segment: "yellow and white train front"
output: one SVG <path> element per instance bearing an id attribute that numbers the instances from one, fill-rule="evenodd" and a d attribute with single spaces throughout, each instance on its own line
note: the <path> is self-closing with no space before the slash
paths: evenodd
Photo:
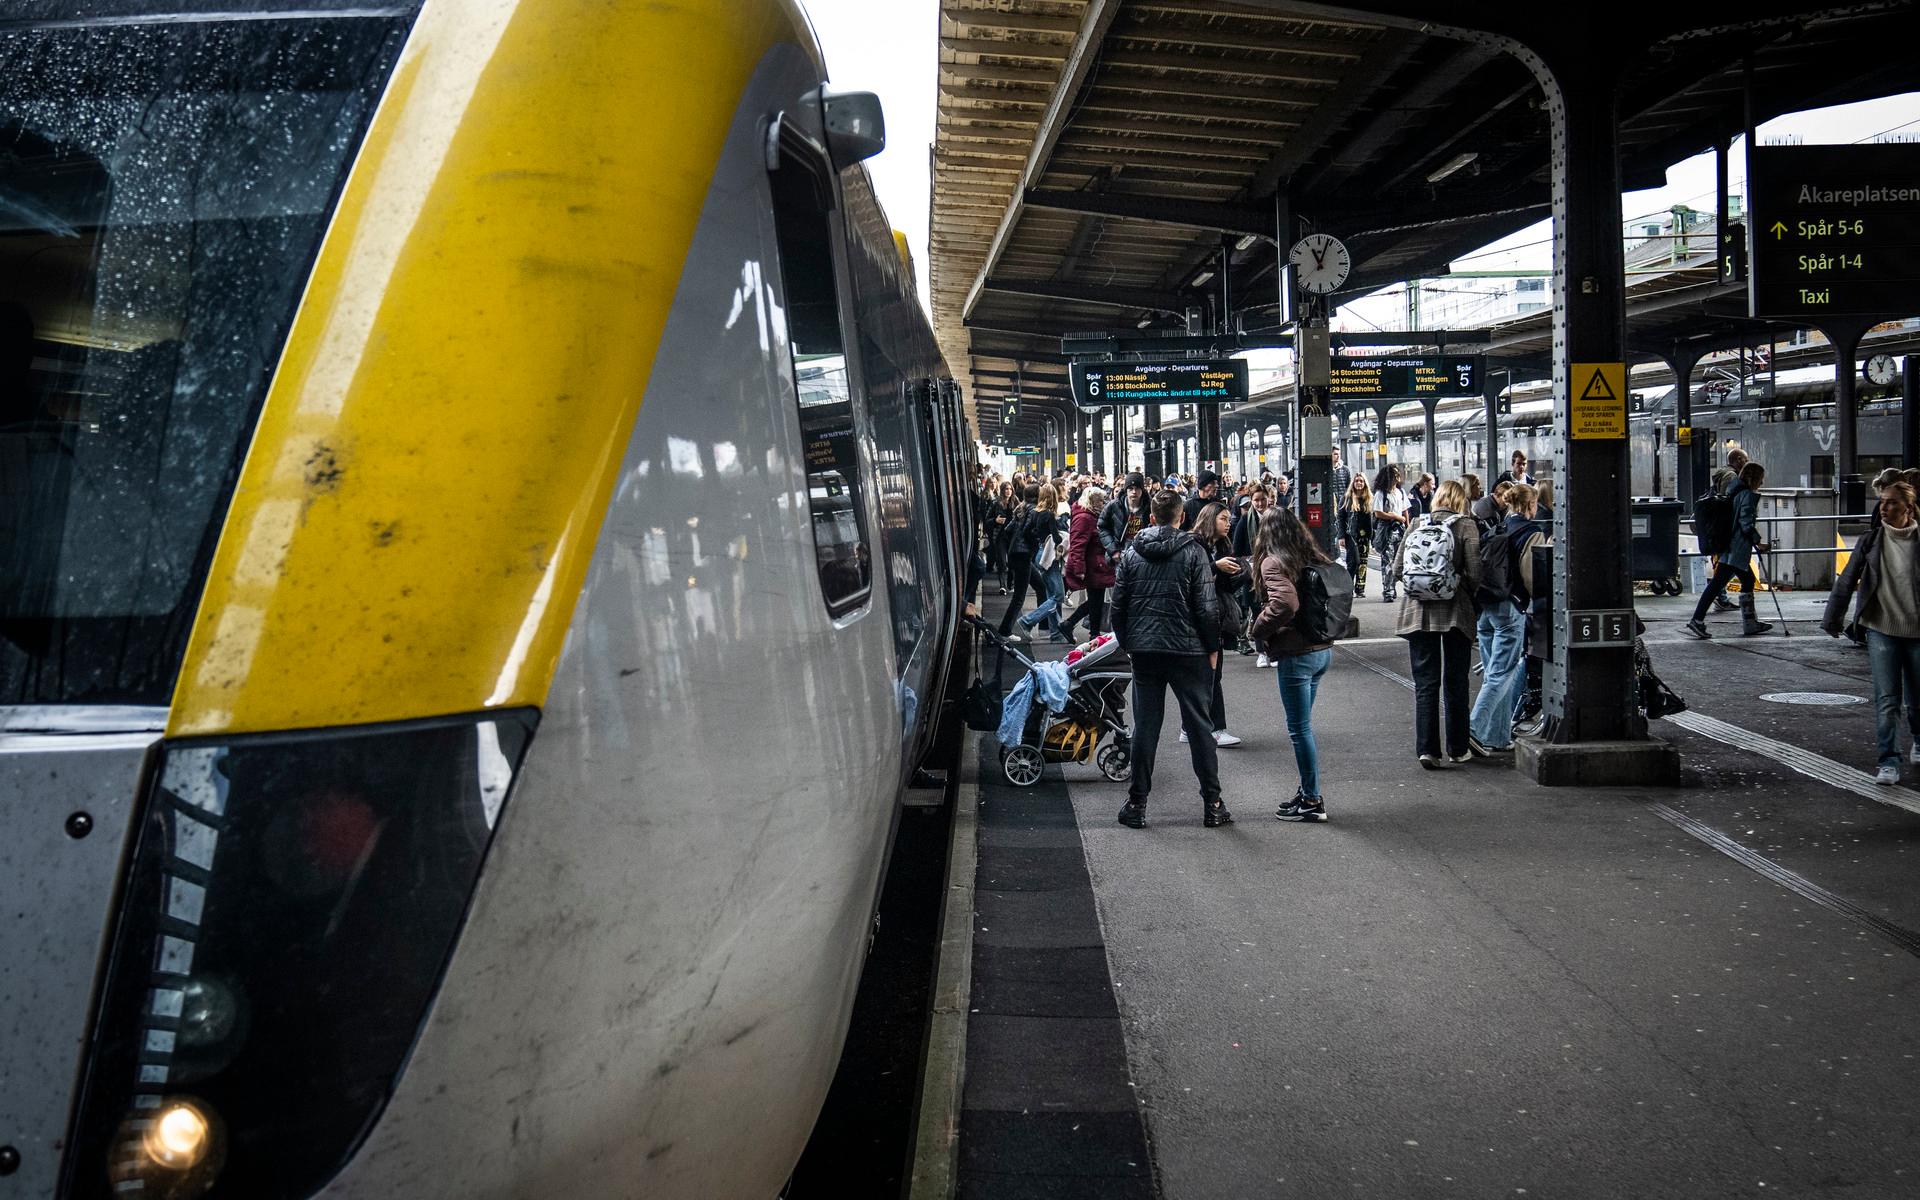
<path id="1" fill-rule="evenodd" d="M 767 168 L 778 136 L 823 145 L 818 51 L 785 0 L 580 4 L 564 0 L 308 1 L 289 11 L 188 1 L 149 18 L 140 4 L 40 5 L 0 31 L 0 765 L 0 1198 L 772 1194 L 804 1141 L 839 1052 L 903 769 L 900 644 L 866 544 L 881 524 L 863 428 L 807 403 L 805 330 L 853 323 L 831 280 L 846 231 L 835 225 L 824 312 L 789 296 Z"/>

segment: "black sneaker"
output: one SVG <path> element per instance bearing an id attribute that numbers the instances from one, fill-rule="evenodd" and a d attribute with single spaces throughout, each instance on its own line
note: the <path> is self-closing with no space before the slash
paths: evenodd
<path id="1" fill-rule="evenodd" d="M 1298 795 L 1275 811 L 1276 818 L 1284 821 L 1305 822 L 1326 822 L 1328 818 L 1321 800 L 1308 801 L 1302 796 Z"/>
<path id="2" fill-rule="evenodd" d="M 1128 801 L 1119 812 L 1117 818 L 1119 823 L 1137 829 L 1144 828 L 1146 824 L 1146 806 L 1142 803 L 1136 803 Z"/>
<path id="3" fill-rule="evenodd" d="M 1710 640 L 1712 636 L 1703 620 L 1697 618 L 1689 621 L 1684 628 L 1686 632 L 1700 640 Z"/>
<path id="4" fill-rule="evenodd" d="M 1232 824 L 1234 819 L 1230 811 L 1226 809 L 1223 801 L 1217 800 L 1205 806 L 1203 817 L 1203 825 L 1207 828 L 1215 828 Z"/>
<path id="5" fill-rule="evenodd" d="M 1513 746 L 1492 747 L 1485 744 L 1470 734 L 1468 742 L 1471 755 L 1482 758 L 1490 758 L 1498 754 L 1512 751 Z"/>

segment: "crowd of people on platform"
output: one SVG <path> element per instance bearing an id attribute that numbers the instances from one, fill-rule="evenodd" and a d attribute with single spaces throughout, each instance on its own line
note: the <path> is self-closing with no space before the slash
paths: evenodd
<path id="1" fill-rule="evenodd" d="M 1377 562 L 1381 602 L 1397 604 L 1394 631 L 1408 642 L 1415 689 L 1415 753 L 1429 770 L 1509 751 L 1516 733 L 1536 727 L 1540 709 L 1539 658 L 1527 652 L 1546 618 L 1544 588 L 1535 591 L 1534 550 L 1550 542 L 1551 488 L 1529 475 L 1521 452 L 1488 492 L 1474 474 L 1443 481 L 1387 463 L 1369 479 L 1343 465 L 1335 452 L 1331 483 L 1334 550 L 1330 555 L 1298 516 L 1296 479 L 1283 473 L 1236 481 L 1212 471 L 1150 479 L 1137 471 L 1110 482 L 1101 472 L 984 476 L 974 498 L 987 574 L 1009 600 L 997 632 L 1016 642 L 1043 634 L 1062 643 L 1112 630 L 1130 657 L 1135 677 L 1132 777 L 1123 823 L 1143 823 L 1167 690 L 1173 693 L 1201 787 L 1207 825 L 1232 821 L 1219 799 L 1216 750 L 1243 744 L 1231 728 L 1222 678 L 1233 658 L 1244 654 L 1276 676 L 1300 778 L 1296 795 L 1275 814 L 1288 821 L 1325 821 L 1311 713 L 1337 635 L 1314 626 L 1328 565 L 1344 571 L 1354 595 L 1365 596 L 1370 559 Z M 1484 681 L 1469 705 L 1469 678 L 1476 646 Z"/>
<path id="2" fill-rule="evenodd" d="M 1135 665 L 1133 774 L 1122 822 L 1143 824 L 1167 690 L 1175 696 L 1210 826 L 1233 820 L 1220 801 L 1216 750 L 1243 744 L 1231 730 L 1222 678 L 1235 655 L 1275 672 L 1301 782 L 1276 815 L 1288 821 L 1325 821 L 1311 711 L 1337 635 L 1307 632 L 1312 575 L 1331 564 L 1345 571 L 1354 597 L 1365 597 L 1373 575 L 1383 603 L 1398 603 L 1393 632 L 1407 642 L 1414 689 L 1415 755 L 1428 770 L 1499 754 L 1540 726 L 1543 642 L 1551 628 L 1549 558 L 1554 523 L 1552 482 L 1532 476 L 1525 453 L 1517 450 L 1489 489 L 1472 473 L 1443 481 L 1387 463 L 1369 476 L 1345 466 L 1337 449 L 1331 459 L 1331 555 L 1298 516 L 1296 477 L 1290 472 L 1237 481 L 1211 471 L 1149 479 L 1137 471 L 1111 481 L 1100 472 L 985 476 L 974 497 L 987 571 L 1009 602 L 998 631 L 1017 640 L 1043 630 L 1058 642 L 1113 631 Z M 1867 648 L 1874 690 L 1879 784 L 1900 782 L 1901 723 L 1908 725 L 1910 763 L 1920 767 L 1920 506 L 1920 469 L 1883 471 L 1872 483 L 1878 500 L 1870 525 L 1831 590 L 1822 628 Z M 1734 447 L 1695 509 L 1722 526 L 1701 536 L 1713 568 L 1686 630 L 1706 640 L 1713 611 L 1740 612 L 1742 635 L 1762 635 L 1774 627 L 1757 614 L 1758 572 L 1769 550 L 1758 505 L 1766 469 Z M 1469 676 L 1477 670 L 1483 682 L 1470 701 Z"/>

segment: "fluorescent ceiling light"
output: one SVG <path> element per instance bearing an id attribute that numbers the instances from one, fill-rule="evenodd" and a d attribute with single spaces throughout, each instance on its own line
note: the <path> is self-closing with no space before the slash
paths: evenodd
<path id="1" fill-rule="evenodd" d="M 1478 157 L 1478 151 L 1468 151 L 1457 155 L 1427 176 L 1426 181 L 1430 183 L 1437 183 L 1473 163 Z"/>
<path id="2" fill-rule="evenodd" d="M 1199 286 L 1203 285 L 1212 279 L 1214 275 L 1214 271 L 1209 269 L 1196 276 L 1192 281 L 1192 286 Z"/>
<path id="3" fill-rule="evenodd" d="M 1261 239 L 1260 235 L 1250 233 L 1241 237 L 1236 244 L 1236 250 L 1243 252 L 1248 250 Z"/>

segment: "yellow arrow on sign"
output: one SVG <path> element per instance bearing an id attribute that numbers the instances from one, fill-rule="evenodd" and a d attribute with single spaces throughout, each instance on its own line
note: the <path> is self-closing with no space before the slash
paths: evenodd
<path id="1" fill-rule="evenodd" d="M 1787 230 L 1787 226 L 1782 221 L 1776 221 L 1770 229 L 1776 234 L 1776 240 L 1780 240 L 1784 235 Z"/>

